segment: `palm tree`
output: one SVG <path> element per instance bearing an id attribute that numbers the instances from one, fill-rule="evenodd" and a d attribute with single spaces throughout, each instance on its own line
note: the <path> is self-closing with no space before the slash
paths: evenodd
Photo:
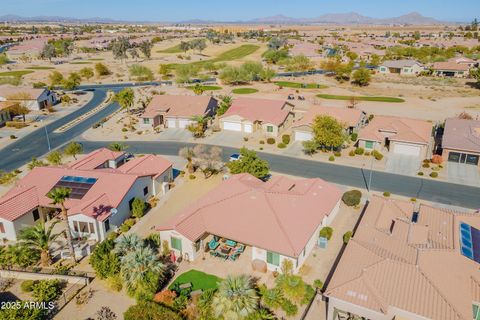
<path id="1" fill-rule="evenodd" d="M 275 315 L 269 310 L 264 308 L 259 309 L 259 310 L 247 317 L 247 320 L 272 320 L 276 319 Z"/>
<path id="2" fill-rule="evenodd" d="M 267 289 L 267 287 L 265 286 L 261 286 L 260 289 L 261 300 L 263 305 L 269 308 L 273 309 L 277 309 L 281 307 L 282 303 L 285 299 L 282 291 L 278 288 Z"/>
<path id="3" fill-rule="evenodd" d="M 21 244 L 34 250 L 40 251 L 40 258 L 42 266 L 47 266 L 51 263 L 50 248 L 50 244 L 56 240 L 60 233 L 53 234 L 53 229 L 56 224 L 61 221 L 55 219 L 47 229 L 43 221 L 34 226 L 29 227 L 20 231 L 19 239 Z"/>
<path id="4" fill-rule="evenodd" d="M 115 240 L 116 245 L 115 246 L 115 252 L 122 256 L 124 256 L 129 253 L 137 250 L 143 247 L 143 240 L 136 234 L 131 234 L 125 235 Z"/>
<path id="5" fill-rule="evenodd" d="M 50 191 L 46 196 L 51 199 L 53 205 L 58 205 L 61 207 L 62 217 L 65 223 L 65 231 L 70 254 L 76 263 L 75 251 L 74 251 L 72 235 L 70 229 L 68 219 L 68 212 L 65 206 L 65 202 L 69 197 L 72 189 L 62 187 L 58 187 Z"/>
<path id="6" fill-rule="evenodd" d="M 218 317 L 223 316 L 225 320 L 240 320 L 256 312 L 259 307 L 257 294 L 254 285 L 253 280 L 250 276 L 242 275 L 240 276 L 229 276 L 219 284 L 218 291 L 213 300 L 213 307 L 215 316 Z"/>
<path id="7" fill-rule="evenodd" d="M 163 278 L 165 267 L 159 260 L 155 252 L 149 247 L 141 247 L 131 252 L 122 257 L 121 274 L 123 280 L 126 285 L 129 292 L 135 292 L 139 289 L 146 286 L 153 286 L 155 290 L 159 280 Z M 148 283 L 152 281 L 152 276 L 157 282 L 157 284 Z"/>
<path id="8" fill-rule="evenodd" d="M 179 150 L 179 156 L 182 157 L 187 160 L 187 168 L 190 173 L 193 173 L 193 165 L 192 161 L 194 156 L 195 156 L 195 152 L 194 152 L 193 148 L 187 147 L 185 147 Z"/>
<path id="9" fill-rule="evenodd" d="M 117 142 L 114 142 L 110 144 L 108 148 L 109 149 L 112 151 L 121 152 L 119 151 L 123 151 L 128 148 L 127 147 L 127 146 L 121 143 Z"/>
<path id="10" fill-rule="evenodd" d="M 124 88 L 126 89 L 123 89 L 115 95 L 115 101 L 120 105 L 121 109 L 126 109 L 130 122 L 130 126 L 132 126 L 132 121 L 130 109 L 133 106 L 134 102 L 135 95 L 133 89 L 129 88 Z"/>

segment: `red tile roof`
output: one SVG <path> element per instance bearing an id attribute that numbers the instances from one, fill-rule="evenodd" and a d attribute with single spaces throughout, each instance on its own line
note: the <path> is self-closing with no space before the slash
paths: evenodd
<path id="1" fill-rule="evenodd" d="M 215 99 L 209 96 L 205 96 L 167 95 L 155 95 L 143 113 L 142 117 L 153 117 L 161 113 L 166 113 L 166 116 L 179 117 L 190 117 L 204 115 L 208 113 L 209 104 L 216 103 Z"/>
<path id="2" fill-rule="evenodd" d="M 276 125 L 281 125 L 287 118 L 291 110 L 292 105 L 285 101 L 281 100 L 260 99 L 254 98 L 238 98 L 233 101 L 231 106 L 221 118 L 237 115 L 253 122 L 259 121 Z"/>
<path id="3" fill-rule="evenodd" d="M 30 186 L 28 187 L 21 187 L 9 193 L 0 199 L 0 217 L 1 217 L 9 221 L 13 221 L 19 218 L 28 212 L 34 209 L 38 206 L 38 201 L 37 190 L 35 186 Z"/>
<path id="4" fill-rule="evenodd" d="M 172 163 L 168 160 L 160 156 L 156 155 L 149 154 L 142 157 L 138 157 L 131 160 L 119 167 L 118 169 L 120 172 L 142 176 L 146 176 L 147 175 L 156 177 L 163 173 L 171 167 L 172 167 Z"/>
<path id="5" fill-rule="evenodd" d="M 113 151 L 106 148 L 100 148 L 75 161 L 72 162 L 67 165 L 69 168 L 83 170 L 92 170 L 97 168 L 102 165 L 106 162 L 110 160 L 115 160 L 124 155 L 126 153 L 122 151 Z"/>
<path id="6" fill-rule="evenodd" d="M 316 117 L 324 115 L 330 116 L 349 127 L 356 127 L 361 120 L 364 113 L 362 110 L 352 108 L 348 108 L 328 107 L 316 105 L 312 105 L 308 111 L 304 114 L 303 118 L 296 122 L 293 127 L 296 127 L 305 125 L 310 126 L 313 122 Z"/>
<path id="7" fill-rule="evenodd" d="M 454 118 L 450 118 L 445 121 L 445 127 L 442 142 L 442 148 L 461 150 L 473 152 L 480 152 L 480 120 L 471 120 Z"/>

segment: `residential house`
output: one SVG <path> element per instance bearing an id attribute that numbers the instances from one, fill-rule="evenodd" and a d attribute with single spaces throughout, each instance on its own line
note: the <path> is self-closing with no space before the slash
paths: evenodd
<path id="1" fill-rule="evenodd" d="M 15 103 L 11 102 L 4 101 L 0 101 L 0 127 L 1 127 L 5 126 L 6 122 L 11 120 L 11 116 L 9 110 Z"/>
<path id="2" fill-rule="evenodd" d="M 206 245 L 215 236 L 232 240 L 245 245 L 252 251 L 252 261 L 265 265 L 266 269 L 279 272 L 283 260 L 292 260 L 295 272 L 299 270 L 318 241 L 320 228 L 330 224 L 338 212 L 342 193 L 339 188 L 320 179 L 293 179 L 277 176 L 265 182 L 247 174 L 235 175 L 224 181 L 216 188 L 181 212 L 168 222 L 158 228 L 162 241 L 167 241 L 175 254 L 187 260 L 201 259 Z"/>
<path id="3" fill-rule="evenodd" d="M 432 123 L 426 121 L 415 119 L 391 116 L 375 116 L 366 127 L 359 131 L 358 146 L 363 148 L 369 151 L 374 150 L 381 150 L 384 148 L 393 153 L 414 156 L 424 159 L 428 157 L 431 152 L 432 136 Z"/>
<path id="4" fill-rule="evenodd" d="M 352 319 L 369 319 L 376 320 L 409 319 L 468 320 L 480 318 L 480 241 L 480 216 L 476 214 L 455 212 L 450 210 L 423 205 L 415 205 L 411 202 L 396 200 L 373 196 L 365 211 L 356 231 L 346 247 L 329 283 L 326 288 L 325 295 L 328 299 L 327 320 Z"/>
<path id="5" fill-rule="evenodd" d="M 36 167 L 20 180 L 16 184 L 7 194 L 0 198 L 0 238 L 16 241 L 20 230 L 36 223 L 41 220 L 48 220 L 58 214 L 60 206 L 52 204 L 52 200 L 47 197 L 48 192 L 58 187 L 66 187 L 71 189 L 71 195 L 65 202 L 69 217 L 69 224 L 72 234 L 76 238 L 85 238 L 96 241 L 103 241 L 106 237 L 107 233 L 119 227 L 131 214 L 133 200 L 137 198 L 147 201 L 150 197 L 164 194 L 168 189 L 168 183 L 173 180 L 172 163 L 162 157 L 154 155 L 147 155 L 126 161 L 126 155 L 122 152 L 115 152 L 105 149 L 99 149 L 68 165 L 57 167 Z"/>
<path id="6" fill-rule="evenodd" d="M 419 62 L 415 60 L 409 60 L 405 59 L 403 60 L 388 60 L 383 62 L 378 68 L 378 72 L 382 74 L 398 74 L 406 76 L 414 76 L 419 74 L 426 69 L 425 68 L 424 65 Z"/>
<path id="7" fill-rule="evenodd" d="M 465 78 L 469 76 L 469 72 L 471 68 L 468 63 L 458 63 L 454 61 L 449 61 L 447 62 L 437 62 L 432 65 L 433 72 L 433 76 L 444 77 Z"/>
<path id="8" fill-rule="evenodd" d="M 476 166 L 480 165 L 480 120 L 470 120 L 466 119 L 450 118 L 445 121 L 445 126 L 442 141 L 442 154 L 444 158 L 450 162 L 472 165 Z"/>
<path id="9" fill-rule="evenodd" d="M 192 120 L 196 116 L 202 116 L 206 117 L 215 115 L 218 103 L 216 99 L 209 96 L 163 95 L 156 95 L 150 102 L 141 116 L 141 125 L 154 128 L 162 125 L 165 128 L 185 128 L 196 121 Z"/>
<path id="10" fill-rule="evenodd" d="M 9 102 L 13 102 L 24 103 L 26 107 L 33 111 L 38 111 L 53 105 L 57 103 L 57 98 L 55 93 L 47 89 L 40 89 L 25 87 L 19 87 L 8 85 L 0 85 L 0 102 L 5 101 Z"/>
<path id="11" fill-rule="evenodd" d="M 288 102 L 281 100 L 276 100 L 252 98 L 236 98 L 225 114 L 220 117 L 220 127 L 224 130 L 251 133 L 259 131 L 268 136 L 274 137 L 286 129 L 289 124 L 293 122 L 294 116 L 293 110 L 294 106 Z"/>
<path id="12" fill-rule="evenodd" d="M 304 141 L 313 139 L 312 125 L 316 117 L 321 116 L 328 116 L 332 117 L 345 126 L 346 133 L 350 134 L 357 131 L 364 126 L 367 120 L 365 111 L 354 108 L 350 108 L 328 107 L 316 105 L 312 105 L 310 108 L 300 120 L 295 122 L 292 127 L 295 142 L 296 141 Z"/>

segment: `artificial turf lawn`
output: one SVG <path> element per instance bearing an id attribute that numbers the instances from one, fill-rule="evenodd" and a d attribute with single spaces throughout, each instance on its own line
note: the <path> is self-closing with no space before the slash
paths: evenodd
<path id="1" fill-rule="evenodd" d="M 175 281 L 168 287 L 171 291 L 177 283 L 179 285 L 187 283 L 192 283 L 192 290 L 194 291 L 200 289 L 204 291 L 208 289 L 216 289 L 218 286 L 218 284 L 222 279 L 214 275 L 209 274 L 196 270 L 191 270 L 184 273 L 177 277 Z"/>
<path id="2" fill-rule="evenodd" d="M 192 90 L 197 87 L 198 87 L 204 91 L 209 91 L 220 90 L 223 88 L 219 86 L 218 86 L 201 85 L 197 86 L 189 86 L 185 88 Z"/>
<path id="3" fill-rule="evenodd" d="M 27 74 L 33 73 L 35 71 L 29 70 L 19 70 L 17 71 L 12 71 L 2 72 L 1 71 L 0 76 L 11 77 L 21 77 Z"/>

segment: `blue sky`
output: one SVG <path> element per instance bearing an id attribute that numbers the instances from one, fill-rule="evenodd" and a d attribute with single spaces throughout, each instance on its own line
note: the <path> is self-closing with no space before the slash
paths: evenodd
<path id="1" fill-rule="evenodd" d="M 212 19 L 221 21 L 244 20 L 260 17 L 282 14 L 293 17 L 314 17 L 326 13 L 337 13 L 354 12 L 373 17 L 392 17 L 416 11 L 424 15 L 448 21 L 469 21 L 473 19 L 475 14 L 480 15 L 480 0 L 332 0 L 169 0 L 27 0 L 0 0 L 0 15 L 7 14 L 16 14 L 24 16 L 53 15 L 82 18 L 95 17 L 102 17 L 126 20 L 163 21 L 176 21 L 195 18 L 204 19 Z"/>

